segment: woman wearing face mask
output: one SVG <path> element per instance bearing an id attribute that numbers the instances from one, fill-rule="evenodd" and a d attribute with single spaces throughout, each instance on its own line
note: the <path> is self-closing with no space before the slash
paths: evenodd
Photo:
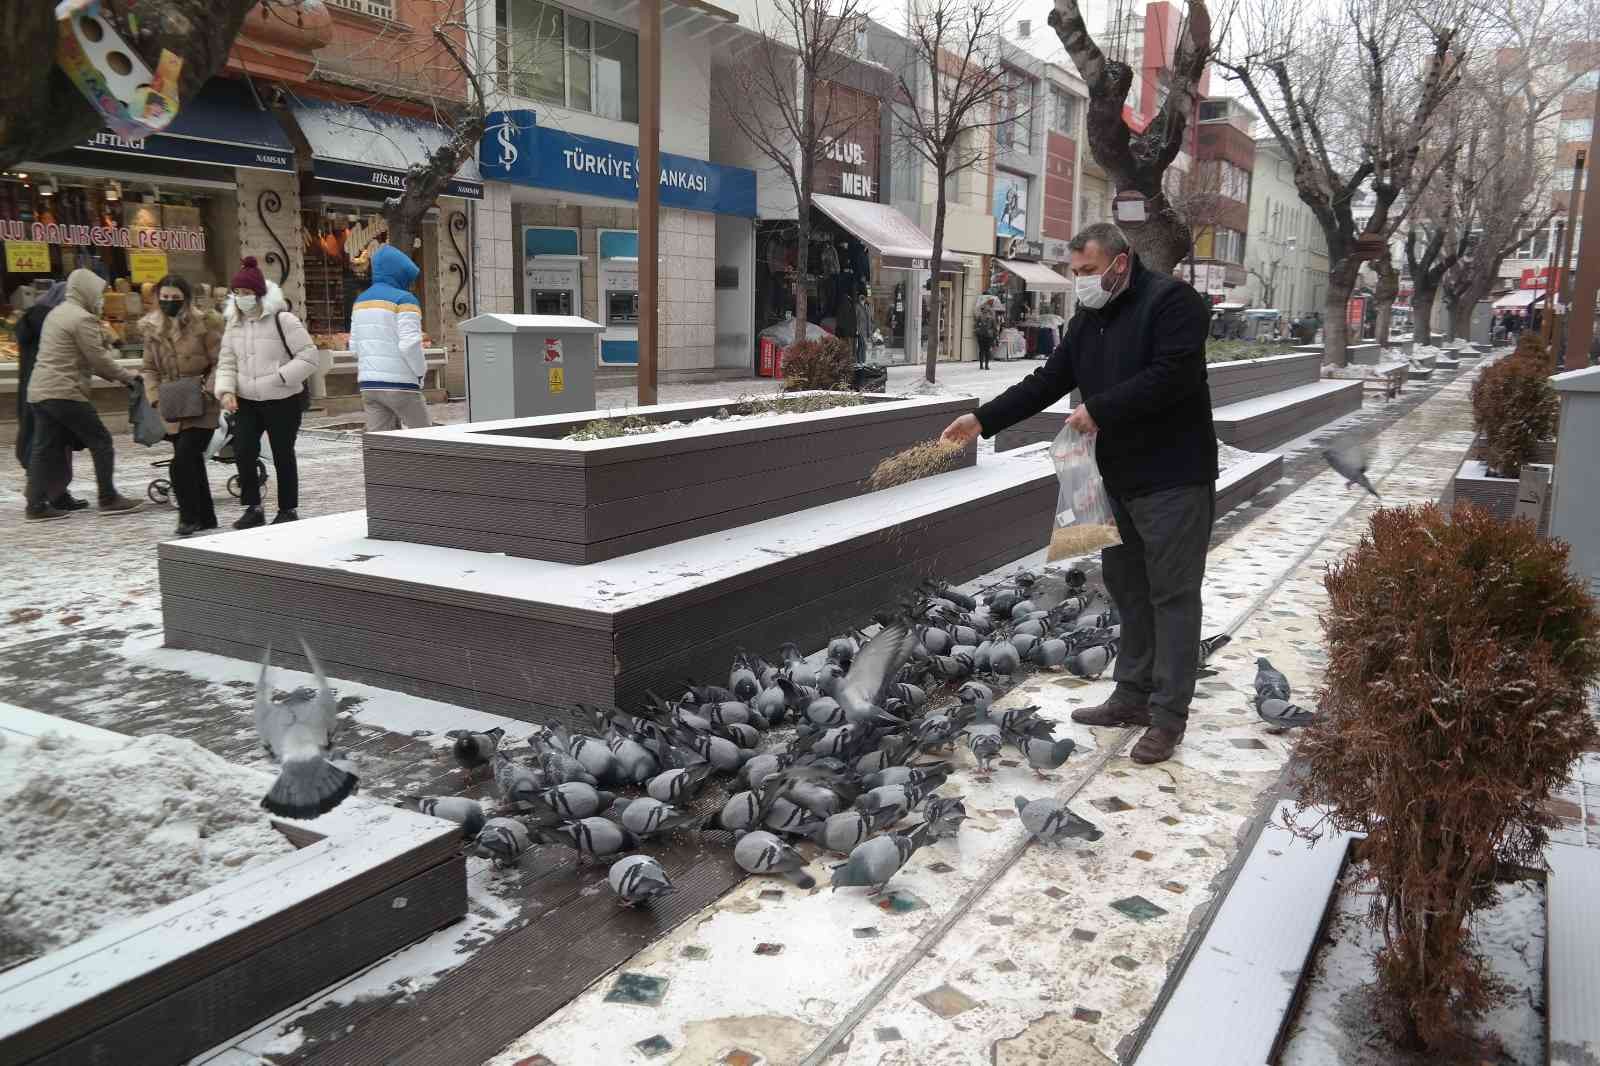
<path id="1" fill-rule="evenodd" d="M 244 513 L 234 524 L 234 529 L 249 529 L 265 524 L 257 472 L 261 436 L 264 431 L 269 438 L 276 475 L 279 507 L 273 524 L 297 520 L 298 484 L 295 444 L 302 416 L 308 379 L 320 368 L 318 352 L 308 332 L 296 316 L 287 310 L 287 302 L 276 284 L 266 281 L 254 257 L 246 257 L 231 282 L 231 293 L 224 311 L 226 327 L 221 340 L 215 390 L 225 410 L 236 415 L 234 446 Z"/>
<path id="2" fill-rule="evenodd" d="M 162 277 L 157 289 L 157 310 L 142 318 L 144 386 L 148 400 L 162 416 L 175 449 L 169 472 L 180 512 L 176 536 L 185 537 L 218 527 L 205 464 L 205 452 L 219 421 L 220 406 L 213 391 L 222 333 L 222 318 L 214 314 L 203 314 L 194 307 L 189 283 L 179 275 Z"/>

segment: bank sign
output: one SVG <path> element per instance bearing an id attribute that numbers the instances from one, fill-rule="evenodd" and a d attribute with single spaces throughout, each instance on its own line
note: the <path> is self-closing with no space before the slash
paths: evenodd
<path id="1" fill-rule="evenodd" d="M 636 146 L 539 127 L 532 110 L 491 111 L 479 151 L 479 168 L 484 179 L 636 202 L 639 179 L 638 152 Z M 754 218 L 756 211 L 756 176 L 754 171 L 661 152 L 659 180 L 661 206 Z"/>

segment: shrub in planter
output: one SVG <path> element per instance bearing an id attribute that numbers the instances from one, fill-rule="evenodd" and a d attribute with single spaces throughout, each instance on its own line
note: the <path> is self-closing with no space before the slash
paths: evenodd
<path id="1" fill-rule="evenodd" d="M 1467 919 L 1489 899 L 1488 889 L 1502 864 L 1538 868 L 1552 817 L 1543 809 L 1549 794 L 1566 780 L 1573 761 L 1600 737 L 1585 705 L 1586 690 L 1600 675 L 1600 615 L 1592 598 L 1566 568 L 1567 545 L 1538 538 L 1527 522 L 1505 522 L 1470 507 L 1448 515 L 1432 506 L 1378 510 L 1361 542 L 1324 577 L 1331 602 L 1322 620 L 1330 653 L 1319 717 L 1299 742 L 1307 770 L 1296 831 L 1314 839 L 1321 823 L 1308 823 L 1307 807 L 1326 807 L 1333 827 L 1368 834 L 1361 851 L 1382 893 L 1371 916 L 1387 942 L 1375 961 L 1397 1041 L 1410 1049 L 1437 1046 L 1492 1000 L 1495 990 L 1470 946 Z"/>
<path id="2" fill-rule="evenodd" d="M 854 375 L 854 360 L 851 342 L 837 337 L 824 337 L 819 339 L 802 341 L 788 348 L 783 360 L 784 389 L 790 391 L 847 389 L 852 387 Z"/>
<path id="3" fill-rule="evenodd" d="M 1472 400 L 1475 422 L 1485 441 L 1485 461 L 1491 475 L 1510 478 L 1519 478 L 1522 465 L 1535 460 L 1540 442 L 1554 435 L 1559 419 L 1559 398 L 1548 380 L 1549 372 L 1539 351 L 1523 353 L 1519 347 L 1518 352 L 1485 369 L 1473 387 Z"/>

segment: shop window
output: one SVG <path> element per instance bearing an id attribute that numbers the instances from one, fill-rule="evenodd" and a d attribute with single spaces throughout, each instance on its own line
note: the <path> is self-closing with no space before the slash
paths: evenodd
<path id="1" fill-rule="evenodd" d="M 330 0 L 336 6 L 370 16 L 393 21 L 394 17 L 394 0 Z"/>
<path id="2" fill-rule="evenodd" d="M 638 44 L 635 32 L 570 12 L 556 5 L 535 0 L 501 0 L 496 7 L 501 46 L 497 51 L 502 65 L 500 84 L 516 95 L 628 122 L 638 122 Z"/>

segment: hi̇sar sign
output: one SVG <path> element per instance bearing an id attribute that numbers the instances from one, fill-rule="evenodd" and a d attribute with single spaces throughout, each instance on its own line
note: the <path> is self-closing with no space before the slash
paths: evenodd
<path id="1" fill-rule="evenodd" d="M 878 97 L 835 83 L 823 83 L 818 86 L 816 106 L 820 113 L 831 115 L 834 129 L 842 118 L 846 125 L 833 139 L 824 145 L 814 168 L 812 188 L 818 192 L 877 202 L 879 195 L 880 114 Z"/>

